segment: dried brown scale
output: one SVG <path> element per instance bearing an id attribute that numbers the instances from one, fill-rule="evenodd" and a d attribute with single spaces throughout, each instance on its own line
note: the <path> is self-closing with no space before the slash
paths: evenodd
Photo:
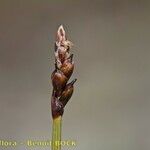
<path id="1" fill-rule="evenodd" d="M 76 81 L 76 79 L 74 79 L 71 83 L 67 84 L 63 92 L 62 93 L 60 98 L 59 99 L 62 103 L 64 106 L 65 106 L 71 97 L 73 93 L 74 89 L 74 86 L 73 86 Z"/>
<path id="2" fill-rule="evenodd" d="M 63 115 L 64 109 L 65 106 L 73 94 L 74 88 L 73 86 L 76 80 L 75 78 L 72 82 L 71 81 L 68 85 L 67 83 L 72 74 L 74 69 L 73 54 L 70 54 L 70 51 L 72 44 L 71 42 L 67 40 L 65 32 L 62 26 L 60 26 L 57 32 L 55 46 L 55 69 L 52 74 L 51 77 L 53 88 L 53 92 L 51 101 L 52 113 L 53 118 L 55 118 Z"/>
<path id="3" fill-rule="evenodd" d="M 62 91 L 66 84 L 68 80 L 66 76 L 64 75 L 62 71 L 58 70 L 55 70 L 52 74 L 51 80 L 52 78 L 52 83 L 53 87 L 56 92 L 57 93 L 63 92 Z"/>
<path id="4" fill-rule="evenodd" d="M 55 95 L 52 95 L 51 103 L 52 109 L 52 117 L 55 118 L 61 115 L 62 117 L 64 110 L 64 108 L 62 102 L 61 103 Z"/>
<path id="5" fill-rule="evenodd" d="M 70 78 L 71 74 L 72 75 L 74 68 L 74 61 L 73 63 L 71 58 L 70 58 L 66 60 L 65 60 L 60 69 L 64 74 L 67 78 Z"/>

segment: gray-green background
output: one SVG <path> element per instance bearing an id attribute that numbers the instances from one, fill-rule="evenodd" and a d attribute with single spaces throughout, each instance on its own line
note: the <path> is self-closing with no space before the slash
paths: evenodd
<path id="1" fill-rule="evenodd" d="M 54 67 L 54 62 L 53 50 L 55 37 L 55 33 L 59 25 L 63 24 L 70 40 L 74 42 L 73 52 L 75 56 L 74 58 L 76 66 L 73 77 L 78 77 L 73 97 L 66 107 L 63 119 L 63 139 L 72 139 L 77 141 L 77 146 L 62 149 L 89 150 L 150 150 L 150 49 L 150 2 L 145 0 L 80 0 L 0 0 L 0 139 L 23 141 L 27 139 L 44 140 L 51 138 L 51 119 L 50 100 L 52 89 L 50 82 L 50 75 Z M 19 150 L 30 149 L 23 146 L 20 146 L 13 149 Z M 36 147 L 35 149 L 38 150 L 43 148 Z M 50 148 L 44 148 L 46 150 Z"/>

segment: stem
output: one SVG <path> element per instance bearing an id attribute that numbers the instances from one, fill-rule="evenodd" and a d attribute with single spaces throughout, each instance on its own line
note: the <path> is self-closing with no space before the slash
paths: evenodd
<path id="1" fill-rule="evenodd" d="M 59 116 L 58 117 L 53 119 L 52 135 L 52 150 L 61 150 L 61 128 L 62 118 L 63 117 Z"/>

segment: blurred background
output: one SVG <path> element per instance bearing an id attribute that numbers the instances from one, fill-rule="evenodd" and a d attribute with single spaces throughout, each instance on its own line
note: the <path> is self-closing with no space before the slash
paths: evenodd
<path id="1" fill-rule="evenodd" d="M 61 149 L 88 150 L 94 149 L 109 150 L 150 150 L 150 51 L 150 16 L 150 1 L 146 0 L 74 0 L 4 0 L 0 0 L 0 121 L 0 139 L 7 140 L 24 141 L 28 139 L 37 140 L 44 140 L 51 139 L 52 125 L 50 103 L 50 99 L 52 91 L 50 76 L 54 68 L 54 48 L 55 34 L 59 25 L 63 24 L 69 38 L 74 44 L 73 50 L 76 67 L 72 78 L 77 78 L 78 80 L 75 86 L 75 91 L 73 96 L 66 108 L 63 118 L 63 140 L 69 139 L 76 141 L 76 147 L 64 147 Z M 15 150 L 28 149 L 28 147 L 22 146 L 14 147 Z M 48 150 L 51 148 L 45 147 L 35 147 L 36 150 L 43 149 Z M 4 149 L 13 149 L 8 147 Z"/>

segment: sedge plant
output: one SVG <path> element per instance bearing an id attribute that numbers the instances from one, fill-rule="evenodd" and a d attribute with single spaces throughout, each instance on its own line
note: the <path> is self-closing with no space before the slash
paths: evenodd
<path id="1" fill-rule="evenodd" d="M 52 120 L 53 118 L 52 131 L 52 150 L 61 150 L 61 136 L 62 118 L 64 111 L 64 109 L 67 103 L 71 97 L 73 93 L 74 88 L 74 84 L 76 81 L 76 79 L 72 80 L 69 84 L 68 82 L 72 74 L 74 69 L 73 54 L 70 53 L 70 50 L 72 46 L 72 42 L 71 42 L 67 39 L 65 31 L 62 25 L 58 28 L 58 30 L 56 36 L 55 49 L 54 53 L 55 59 L 55 69 L 52 74 L 51 77 L 53 89 L 51 100 Z"/>

